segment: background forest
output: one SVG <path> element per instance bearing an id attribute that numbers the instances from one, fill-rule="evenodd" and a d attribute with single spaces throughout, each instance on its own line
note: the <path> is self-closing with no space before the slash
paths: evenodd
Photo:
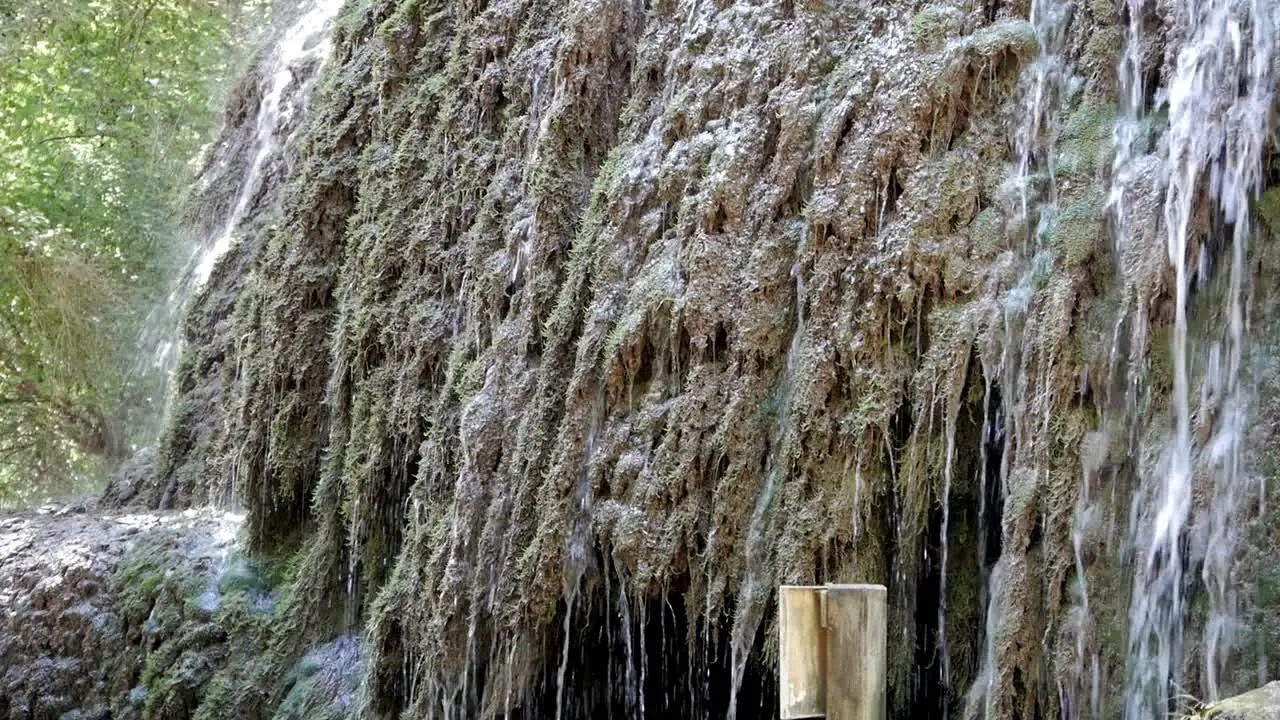
<path id="1" fill-rule="evenodd" d="M 165 303 L 170 283 L 191 245 L 177 237 L 183 190 L 198 171 L 230 79 L 246 60 L 242 52 L 266 7 L 261 2 L 168 0 L 52 0 L 35 3 L 0 0 L 0 257 L 0 506 L 83 489 L 129 453 L 133 443 L 153 434 L 163 403 L 165 370 L 148 356 L 157 349 L 138 342 L 149 315 Z"/>

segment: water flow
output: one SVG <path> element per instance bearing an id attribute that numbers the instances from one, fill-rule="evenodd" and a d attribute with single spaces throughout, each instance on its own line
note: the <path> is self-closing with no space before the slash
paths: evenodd
<path id="1" fill-rule="evenodd" d="M 1146 554 L 1138 570 L 1130 612 L 1129 664 L 1124 716 L 1129 720 L 1144 720 L 1166 714 L 1172 687 L 1179 685 L 1185 608 L 1184 587 L 1184 543 L 1191 507 L 1194 459 L 1188 319 L 1192 241 L 1200 235 L 1194 215 L 1205 193 L 1233 235 L 1229 283 L 1222 309 L 1228 320 L 1224 337 L 1212 344 L 1205 365 L 1205 408 L 1195 419 L 1213 434 L 1204 454 L 1214 481 L 1213 501 L 1203 512 L 1208 531 L 1202 574 L 1212 606 L 1206 629 L 1206 699 L 1214 699 L 1219 691 L 1218 673 L 1226 655 L 1232 603 L 1227 583 L 1235 547 L 1235 528 L 1240 497 L 1239 440 L 1245 410 L 1239 379 L 1245 327 L 1242 304 L 1244 261 L 1250 227 L 1248 213 L 1250 196 L 1258 190 L 1275 80 L 1271 66 L 1274 29 L 1267 0 L 1239 4 L 1230 0 L 1203 0 L 1185 5 L 1188 32 L 1167 90 L 1169 125 L 1164 145 L 1164 218 L 1168 256 L 1175 270 L 1175 316 L 1172 337 L 1174 431 L 1168 445 L 1166 466 L 1154 507 L 1143 508 L 1138 545 Z M 1209 272 L 1208 254 L 1201 249 L 1201 282 Z"/>
<path id="2" fill-rule="evenodd" d="M 328 56 L 331 44 L 328 37 L 330 24 L 344 0 L 315 0 L 300 8 L 300 17 L 276 37 L 274 46 L 259 66 L 261 73 L 256 96 L 260 98 L 244 171 L 235 183 L 236 191 L 234 203 L 216 231 L 198 240 L 188 261 L 173 286 L 164 304 L 152 310 L 145 323 L 139 340 L 140 346 L 151 352 L 150 369 L 167 377 L 175 367 L 180 351 L 180 321 L 192 296 L 205 284 L 217 263 L 232 246 L 235 231 L 253 209 L 262 189 L 265 172 L 272 157 L 294 139 L 300 115 L 305 111 L 317 73 L 316 69 Z"/>
<path id="3" fill-rule="evenodd" d="M 1023 324 L 1036 292 L 1052 271 L 1053 254 L 1041 248 L 1040 241 L 1057 217 L 1057 190 L 1054 162 L 1062 103 L 1078 84 L 1064 55 L 1073 4 L 1065 0 L 1033 0 L 1029 18 L 1037 39 L 1038 57 L 1023 71 L 1021 121 L 1015 136 L 1015 166 L 1009 181 L 1018 192 L 1016 226 L 1022 230 L 1021 260 L 1025 269 L 1018 285 L 1010 289 L 1003 302 L 1004 328 L 999 366 L 991 370 L 1000 377 L 999 385 L 1007 396 L 1003 404 L 1011 409 L 1023 405 L 1026 382 L 1020 371 Z M 986 605 L 985 650 L 979 675 L 967 695 L 965 716 L 993 718 L 996 683 L 996 646 L 1002 615 L 998 610 L 1003 590 L 1003 557 L 986 580 L 983 596 Z M 1021 425 L 1018 413 L 1011 413 L 1005 420 L 1009 426 L 1000 440 L 1005 446 L 1002 453 L 999 495 L 1006 495 L 1012 456 L 1008 443 L 1023 438 L 1031 448 L 1037 441 L 1031 436 L 1044 435 Z M 990 417 L 991 387 L 989 380 L 984 397 L 980 536 L 986 535 L 986 442 L 1000 433 Z M 985 563 L 985 541 L 980 544 L 981 562 Z M 992 377 L 984 366 L 984 376 Z"/>
<path id="4" fill-rule="evenodd" d="M 281 37 L 260 86 L 262 100 L 257 115 L 252 162 L 242 181 L 235 205 L 220 233 L 196 253 L 193 274 L 196 289 L 206 282 L 216 263 L 231 246 L 233 233 L 248 211 L 260 187 L 266 161 L 282 146 L 279 129 L 288 127 L 308 101 L 310 85 L 315 76 L 311 74 L 303 79 L 307 87 L 301 93 L 285 94 L 298 80 L 296 67 L 327 58 L 330 48 L 327 31 L 331 20 L 342 5 L 342 0 L 317 0 Z"/>
<path id="5" fill-rule="evenodd" d="M 1240 455 L 1247 405 L 1240 377 L 1247 326 L 1244 309 L 1245 258 L 1252 229 L 1249 198 L 1261 189 L 1263 160 L 1271 130 L 1269 123 L 1277 80 L 1273 61 L 1277 31 L 1274 5 L 1267 0 L 1254 0 L 1246 22 L 1251 25 L 1251 47 L 1244 49 L 1237 43 L 1226 82 L 1235 78 L 1234 88 L 1249 88 L 1236 97 L 1227 113 L 1228 125 L 1222 130 L 1226 151 L 1210 175 L 1226 222 L 1233 228 L 1233 242 L 1225 311 L 1228 320 L 1225 335 L 1214 347 L 1203 407 L 1216 407 L 1217 422 L 1208 450 L 1214 481 L 1213 499 L 1206 509 L 1209 534 L 1201 576 L 1210 597 L 1210 617 L 1205 629 L 1206 677 L 1210 701 L 1219 697 L 1220 675 L 1230 649 L 1236 607 L 1229 580 L 1238 535 L 1240 506 L 1247 493 L 1247 478 L 1242 476 Z M 1236 39 L 1241 28 L 1227 26 L 1231 36 Z M 1225 21 L 1225 13 L 1219 8 L 1217 22 Z"/>
<path id="6" fill-rule="evenodd" d="M 728 716 L 729 720 L 736 720 L 738 714 L 737 701 L 756 634 L 763 619 L 767 593 L 772 590 L 773 578 L 769 539 L 765 537 L 769 518 L 768 511 L 778 484 L 788 469 L 788 457 L 797 365 L 803 358 L 805 318 L 804 312 L 805 292 L 802 262 L 805 244 L 803 239 L 797 247 L 797 259 L 790 272 L 795 284 L 796 310 L 796 323 L 788 350 L 785 366 L 772 402 L 777 409 L 776 422 L 766 466 L 765 485 L 757 497 L 748 528 L 745 551 L 746 558 L 744 587 L 739 594 L 737 612 L 732 632 L 731 647 L 731 682 Z"/>
<path id="7" fill-rule="evenodd" d="M 1023 120 L 1018 129 L 1015 141 L 1016 158 L 1015 177 L 1020 193 L 1021 219 L 1028 223 L 1033 211 L 1056 205 L 1057 188 L 1054 173 L 1054 154 L 1057 136 L 1056 116 L 1062 101 L 1072 82 L 1069 67 L 1063 55 L 1071 9 L 1069 4 L 1060 0 L 1034 0 L 1030 12 L 1030 18 L 1038 43 L 1038 55 L 1023 75 Z M 1041 178 L 1047 183 L 1042 195 L 1036 191 L 1035 184 Z"/>
<path id="8" fill-rule="evenodd" d="M 592 534 L 591 529 L 593 497 L 590 482 L 590 470 L 598 439 L 605 417 L 606 410 L 604 388 L 602 383 L 597 389 L 588 422 L 582 467 L 576 482 L 574 495 L 576 511 L 566 550 L 565 577 L 563 592 L 566 602 L 560 663 L 557 674 L 556 720 L 564 718 L 567 672 L 571 646 L 573 614 L 583 581 L 591 563 Z M 643 694 L 643 680 L 640 688 Z"/>
<path id="9" fill-rule="evenodd" d="M 947 608 L 950 514 L 950 502 L 953 483 L 953 475 L 957 453 L 956 439 L 958 419 L 965 379 L 969 371 L 969 358 L 966 352 L 963 367 L 956 376 L 957 380 L 947 390 L 945 401 L 945 453 L 943 471 L 943 488 L 941 500 L 942 517 L 940 532 L 940 560 L 939 593 L 935 653 L 940 663 L 943 687 L 950 687 L 951 669 L 946 624 Z M 949 707 L 943 706 L 944 718 L 949 717 Z"/>
<path id="10" fill-rule="evenodd" d="M 1120 180 L 1128 177 L 1132 170 L 1132 161 L 1142 149 L 1140 142 L 1145 111 L 1145 86 L 1143 74 L 1143 59 L 1145 48 L 1145 37 L 1143 32 L 1144 0 L 1125 0 L 1124 8 L 1127 18 L 1124 48 L 1117 71 L 1119 99 L 1119 116 L 1113 131 L 1115 154 L 1113 161 L 1113 178 L 1109 202 L 1114 219 L 1122 230 L 1126 228 L 1128 217 L 1124 212 L 1123 192 L 1128 183 Z M 1129 236 L 1121 230 L 1115 236 L 1122 240 Z"/>

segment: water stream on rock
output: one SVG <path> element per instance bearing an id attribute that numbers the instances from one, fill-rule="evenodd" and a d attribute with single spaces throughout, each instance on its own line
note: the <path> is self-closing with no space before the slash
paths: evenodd
<path id="1" fill-rule="evenodd" d="M 780 480 L 785 478 L 791 439 L 786 432 L 793 409 L 797 369 L 805 349 L 805 292 L 803 259 L 805 243 L 803 238 L 797 246 L 796 259 L 791 270 L 795 291 L 795 324 L 789 344 L 784 368 L 771 403 L 776 411 L 773 438 L 766 463 L 764 484 L 755 502 L 747 530 L 745 578 L 739 597 L 731 642 L 731 683 L 728 717 L 733 720 L 738 716 L 738 698 L 745 677 L 747 665 L 759 628 L 763 622 L 773 569 L 767 532 L 769 528 L 769 509 Z"/>
<path id="2" fill-rule="evenodd" d="M 1161 240 L 1152 233 L 1151 186 L 1160 198 L 1164 253 L 1172 270 L 1173 319 L 1168 351 L 1172 368 L 1172 424 L 1159 468 L 1138 478 L 1127 543 L 1105 543 L 1135 566 L 1128 621 L 1124 716 L 1129 720 L 1164 717 L 1182 686 L 1188 585 L 1197 569 L 1209 603 L 1203 641 L 1205 700 L 1217 699 L 1231 649 L 1238 601 L 1231 575 L 1243 508 L 1253 484 L 1241 471 L 1240 445 L 1248 402 L 1240 380 L 1248 321 L 1244 311 L 1246 254 L 1251 235 L 1250 202 L 1260 190 L 1276 82 L 1273 59 L 1276 30 L 1272 7 L 1263 0 L 1245 3 L 1210 0 L 1187 3 L 1175 70 L 1150 105 L 1145 79 L 1149 51 L 1143 0 L 1129 0 L 1125 5 L 1125 48 L 1118 67 L 1119 111 L 1113 134 L 1114 155 L 1108 204 L 1117 256 L 1134 256 L 1134 244 Z M 1035 292 L 1036 274 L 1050 273 L 1040 241 L 1056 223 L 1058 191 L 1054 168 L 1057 113 L 1075 81 L 1063 55 L 1072 8 L 1065 3 L 1037 0 L 1030 9 L 1040 54 L 1023 73 L 1024 118 L 1015 138 L 1015 167 L 1009 185 L 1017 194 L 1017 216 L 1025 232 L 1023 281 L 1006 296 L 1002 386 L 1010 393 L 1024 385 L 1009 373 L 1019 366 L 1022 326 Z M 1088 436 L 1081 450 L 1080 495 L 1072 529 L 1077 595 L 1068 619 L 1076 657 L 1074 677 L 1057 679 L 1064 717 L 1100 717 L 1103 669 L 1095 645 L 1085 542 L 1101 520 L 1096 471 L 1107 453 L 1105 433 Z M 968 713 L 994 718 L 1001 712 L 992 704 L 1002 615 L 1000 608 L 1005 560 L 1003 556 L 988 582 L 983 667 L 968 696 Z M 1120 328 L 1127 327 L 1140 356 L 1148 334 L 1139 309 L 1123 316 L 1117 324 L 1113 366 L 1121 355 Z M 1218 320 L 1203 337 L 1193 337 L 1190 316 L 1192 298 L 1204 296 Z M 1146 367 L 1128 374 L 1126 426 L 1137 425 Z M 1166 111 L 1169 123 L 1157 148 L 1149 148 L 1149 114 Z M 1221 249 L 1202 238 L 1223 227 Z M 1013 425 L 1012 441 L 1031 430 Z M 1001 493 L 1010 491 L 1004 476 Z M 1203 215 L 1207 198 L 1211 217 Z"/>
<path id="3" fill-rule="evenodd" d="M 274 44 L 257 66 L 256 109 L 251 121 L 252 135 L 248 149 L 237 153 L 244 167 L 238 174 L 214 178 L 212 182 L 225 183 L 235 188 L 234 201 L 214 231 L 197 238 L 189 258 L 173 284 L 166 301 L 150 312 L 140 335 L 139 346 L 146 354 L 142 360 L 151 367 L 137 370 L 157 372 L 166 377 L 174 370 L 181 352 L 181 322 L 194 295 L 204 287 L 218 262 L 233 246 L 237 229 L 260 205 L 268 169 L 283 148 L 289 147 L 301 125 L 300 120 L 307 108 L 320 65 L 329 56 L 331 23 L 344 0 L 308 0 L 295 10 L 298 18 L 275 36 Z M 233 158 L 219 158 L 222 168 Z"/>
<path id="4" fill-rule="evenodd" d="M 1037 289 L 1054 270 L 1055 257 L 1045 241 L 1058 217 L 1058 186 L 1055 170 L 1060 111 L 1068 95 L 1079 85 L 1064 51 L 1073 7 L 1062 0 L 1033 0 L 1029 18 L 1035 34 L 1037 55 L 1021 76 L 1022 108 L 1014 139 L 1015 159 L 1013 171 L 1006 184 L 1017 196 L 1011 208 L 1020 242 L 1016 247 L 1022 272 L 1019 283 L 1008 291 L 1003 301 L 1003 338 L 998 372 L 999 384 L 1010 396 L 1009 406 L 1038 405 L 1036 398 L 1024 397 L 1028 384 L 1023 372 L 1024 329 L 1032 310 Z M 965 717 L 997 717 L 994 691 L 997 680 L 998 645 L 1004 614 L 1001 607 L 1006 593 L 1019 591 L 1006 582 L 1008 559 L 1002 556 L 985 581 L 985 643 L 978 674 L 965 699 Z M 1035 427 L 1049 418 L 1034 418 L 1032 412 L 1009 414 L 1009 425 L 1000 441 L 1004 447 L 998 494 L 1003 499 L 1010 491 L 1010 444 L 1018 445 L 1019 453 L 1043 444 L 1047 428 Z M 990 417 L 983 417 L 983 439 L 993 432 Z M 989 388 L 984 399 L 984 413 L 989 412 Z M 940 614 L 939 635 L 946 629 Z M 948 468 L 945 487 L 951 488 Z M 952 454 L 948 437 L 948 463 Z"/>
<path id="5" fill-rule="evenodd" d="M 1182 655 L 1187 608 L 1184 572 L 1198 560 L 1211 605 L 1205 631 L 1205 701 L 1218 698 L 1220 666 L 1229 650 L 1234 603 L 1228 582 L 1236 541 L 1237 511 L 1244 494 L 1238 447 L 1246 407 L 1239 379 L 1245 328 L 1243 309 L 1244 259 L 1250 234 L 1249 201 L 1259 190 L 1275 79 L 1271 61 L 1274 28 L 1268 2 L 1238 3 L 1221 0 L 1187 3 L 1187 37 L 1179 51 L 1175 72 L 1163 94 L 1170 122 L 1161 149 L 1164 223 L 1168 258 L 1174 269 L 1175 314 L 1170 351 L 1173 368 L 1173 406 L 1175 421 L 1160 474 L 1158 492 L 1139 491 L 1135 543 L 1141 552 L 1130 609 L 1128 672 L 1124 717 L 1134 720 L 1163 716 L 1182 682 Z M 1205 233 L 1196 211 L 1204 194 L 1230 234 L 1229 285 L 1221 298 L 1209 294 L 1226 323 L 1222 334 L 1203 338 L 1204 353 L 1193 358 L 1188 315 L 1192 291 L 1202 291 L 1218 258 L 1200 239 Z M 1188 544 L 1193 490 L 1205 473 L 1212 487 L 1192 525 L 1198 528 L 1199 541 Z M 1201 369 L 1204 374 L 1200 407 L 1193 414 L 1192 369 Z M 1141 57 L 1141 50 L 1131 49 L 1125 56 Z M 1139 17 L 1142 8 L 1135 4 L 1129 11 Z"/>

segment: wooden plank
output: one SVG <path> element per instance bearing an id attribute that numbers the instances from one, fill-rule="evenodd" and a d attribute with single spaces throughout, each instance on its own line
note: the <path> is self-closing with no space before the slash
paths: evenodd
<path id="1" fill-rule="evenodd" d="M 819 718 L 824 716 L 827 695 L 826 680 L 826 634 L 822 626 L 822 605 L 821 594 L 826 590 L 819 586 L 781 586 L 779 590 L 779 668 L 781 720 L 797 720 L 801 718 Z"/>
<path id="2" fill-rule="evenodd" d="M 827 585 L 826 589 L 825 610 L 827 665 L 826 699 L 825 708 L 827 720 L 882 720 L 886 717 L 887 629 L 887 589 L 881 585 Z"/>

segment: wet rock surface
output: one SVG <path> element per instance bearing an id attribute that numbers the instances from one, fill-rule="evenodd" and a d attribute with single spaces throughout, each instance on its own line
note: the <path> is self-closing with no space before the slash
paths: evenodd
<path id="1" fill-rule="evenodd" d="M 0 517 L 0 607 L 5 611 L 0 629 L 0 718 L 85 718 L 130 717 L 127 708 L 145 703 L 145 690 L 137 689 L 148 637 L 161 632 L 165 605 L 172 600 L 163 594 L 167 577 L 199 578 L 209 576 L 231 549 L 240 518 L 217 511 L 153 512 L 101 514 L 83 506 L 55 506 Z M 164 568 L 161 556 L 174 563 Z"/>
<path id="2" fill-rule="evenodd" d="M 1280 681 L 1275 681 L 1255 690 L 1213 703 L 1195 717 L 1207 720 L 1280 720 Z"/>
<path id="3" fill-rule="evenodd" d="M 105 510 L 91 504 L 58 506 L 0 516 L 0 720 L 271 720 L 341 720 L 353 712 L 362 658 L 361 644 L 349 634 L 298 651 L 281 651 L 270 643 L 271 630 L 281 624 L 282 590 L 291 570 L 287 563 L 264 563 L 245 556 L 238 545 L 243 515 L 210 509 L 158 512 Z"/>

